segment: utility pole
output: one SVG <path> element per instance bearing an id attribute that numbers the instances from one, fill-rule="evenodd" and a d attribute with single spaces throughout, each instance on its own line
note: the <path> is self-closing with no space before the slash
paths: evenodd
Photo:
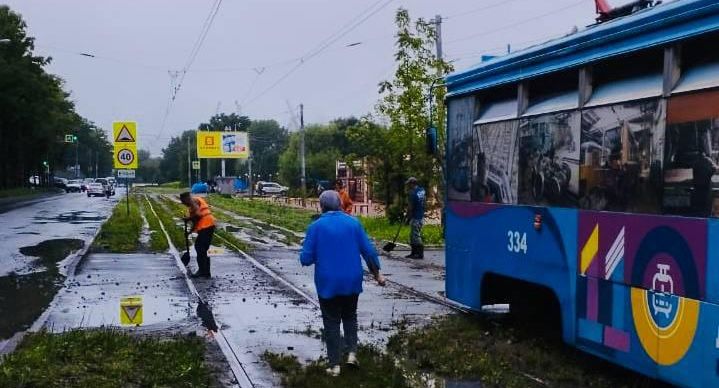
<path id="1" fill-rule="evenodd" d="M 98 178 L 98 170 L 99 158 L 99 154 L 97 150 L 95 153 L 96 154 L 95 169 L 95 178 Z"/>
<path id="2" fill-rule="evenodd" d="M 190 139 L 188 136 L 187 141 L 187 163 L 188 183 L 188 187 L 189 185 L 191 191 L 192 184 L 191 181 L 191 170 L 190 143 Z"/>
<path id="3" fill-rule="evenodd" d="M 248 181 L 250 196 L 251 197 L 253 196 L 253 192 L 254 188 L 253 187 L 252 166 L 252 150 L 250 147 L 248 158 Z"/>
<path id="4" fill-rule="evenodd" d="M 300 148 L 301 170 L 301 197 L 302 206 L 305 207 L 306 187 L 306 176 L 305 153 L 305 134 L 304 125 L 303 108 L 303 104 L 300 104 Z"/>
<path id="5" fill-rule="evenodd" d="M 436 15 L 435 18 L 434 22 L 436 30 L 435 42 L 436 46 L 436 53 L 437 59 L 441 60 L 443 59 L 442 44 L 442 34 L 441 27 L 442 19 L 440 15 Z"/>
<path id="6" fill-rule="evenodd" d="M 74 141 L 76 145 L 76 152 L 75 171 L 75 178 L 77 179 L 79 176 L 79 141 L 77 136 L 74 136 Z"/>

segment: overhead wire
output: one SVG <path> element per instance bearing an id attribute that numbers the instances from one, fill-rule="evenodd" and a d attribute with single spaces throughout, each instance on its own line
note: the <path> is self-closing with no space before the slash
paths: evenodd
<path id="1" fill-rule="evenodd" d="M 184 66 L 180 71 L 178 78 L 172 89 L 170 96 L 168 100 L 159 131 L 152 145 L 161 137 L 164 131 L 174 102 L 183 84 L 186 74 L 194 62 L 202 47 L 221 5 L 223 0 L 215 0 L 207 16 L 204 21 L 197 39 L 193 45 L 187 60 Z"/>
<path id="2" fill-rule="evenodd" d="M 347 23 L 329 37 L 321 42 L 315 49 L 311 50 L 296 63 L 290 70 L 285 73 L 269 86 L 253 97 L 246 105 L 249 105 L 255 102 L 272 90 L 296 71 L 309 60 L 321 53 L 337 41 L 358 27 L 370 18 L 379 12 L 395 0 L 379 0 L 360 13 L 357 17 L 353 18 L 354 24 L 351 22 Z M 363 17 L 359 16 L 369 12 L 369 13 Z"/>
<path id="3" fill-rule="evenodd" d="M 509 29 L 528 22 L 550 16 L 562 11 L 576 7 L 583 4 L 587 4 L 585 0 L 580 0 L 575 2 L 539 15 L 537 15 L 509 24 L 496 28 L 491 29 L 477 33 L 451 40 L 446 41 L 445 43 L 448 44 L 454 43 L 471 39 L 481 36 L 484 36 L 498 32 Z"/>

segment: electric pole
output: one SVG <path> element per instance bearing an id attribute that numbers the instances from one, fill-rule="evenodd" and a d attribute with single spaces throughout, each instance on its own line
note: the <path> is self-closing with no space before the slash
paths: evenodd
<path id="1" fill-rule="evenodd" d="M 191 191 L 192 184 L 191 181 L 191 166 L 190 147 L 190 139 L 188 135 L 187 140 L 187 157 L 188 185 Z"/>
<path id="2" fill-rule="evenodd" d="M 305 136 L 304 125 L 303 108 L 303 104 L 300 104 L 300 148 L 301 170 L 301 193 L 302 197 L 301 199 L 303 208 L 305 206 L 306 188 L 306 178 L 305 155 Z"/>
<path id="3" fill-rule="evenodd" d="M 436 46 L 436 53 L 437 59 L 441 60 L 443 59 L 442 44 L 442 36 L 441 27 L 442 19 L 440 15 L 436 15 L 435 18 L 434 22 L 436 30 L 435 42 Z"/>

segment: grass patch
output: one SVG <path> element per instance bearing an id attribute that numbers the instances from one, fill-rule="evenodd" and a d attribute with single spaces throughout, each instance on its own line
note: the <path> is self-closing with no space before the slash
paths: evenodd
<path id="1" fill-rule="evenodd" d="M 214 240 L 216 243 L 220 242 L 227 248 L 233 251 L 235 251 L 234 247 L 226 243 L 228 242 L 240 249 L 246 252 L 250 250 L 250 245 L 243 241 L 236 238 L 233 234 L 218 226 L 215 230 L 215 234 L 222 238 Z"/>
<path id="2" fill-rule="evenodd" d="M 392 224 L 386 217 L 359 217 L 360 220 L 368 234 L 377 240 L 384 240 L 391 241 L 397 232 L 399 224 Z M 441 225 L 437 224 L 425 224 L 422 229 L 422 236 L 424 245 L 444 245 Z M 410 229 L 410 225 L 403 225 L 399 233 L 398 241 L 409 242 Z"/>
<path id="3" fill-rule="evenodd" d="M 240 198 L 224 197 L 220 195 L 212 194 L 209 196 L 210 204 L 230 211 L 239 215 L 252 218 L 267 223 L 283 227 L 295 231 L 304 231 L 311 222 L 313 216 L 317 212 L 270 203 L 264 200 L 259 200 L 244 198 Z"/>
<path id="4" fill-rule="evenodd" d="M 169 245 L 161 228 L 159 220 L 153 213 L 150 208 L 147 197 L 138 198 L 138 202 L 147 221 L 150 231 L 150 250 L 154 252 L 165 252 L 169 249 Z"/>
<path id="5" fill-rule="evenodd" d="M 137 251 L 140 247 L 140 235 L 143 226 L 143 222 L 138 205 L 136 196 L 130 196 L 129 215 L 127 213 L 125 200 L 120 200 L 113 210 L 112 216 L 104 223 L 93 245 L 96 250 L 117 253 L 127 253 Z"/>
<path id="6" fill-rule="evenodd" d="M 565 345 L 560 338 L 550 338 L 540 335 L 530 322 L 492 322 L 487 318 L 462 315 L 451 315 L 435 319 L 429 326 L 412 331 L 402 329 L 388 341 L 388 351 L 404 361 L 410 369 L 433 372 L 437 376 L 459 380 L 480 381 L 487 386 L 523 387 L 536 385 L 528 375 L 542 380 L 549 386 L 596 387 L 641 386 L 636 383 L 641 377 Z"/>
<path id="7" fill-rule="evenodd" d="M 162 183 L 156 187 L 167 188 L 179 189 L 181 188 L 180 183 L 180 181 L 173 181 L 171 182 Z"/>
<path id="8" fill-rule="evenodd" d="M 165 205 L 166 200 L 158 200 L 152 197 L 147 197 L 165 228 L 174 246 L 181 252 L 185 250 L 185 245 L 184 228 L 176 224 L 175 218 L 179 218 L 183 217 L 183 214 L 177 211 L 173 211 Z"/>
<path id="9" fill-rule="evenodd" d="M 200 338 L 179 337 L 168 339 L 140 338 L 112 330 L 76 330 L 58 334 L 43 332 L 28 334 L 15 352 L 5 357 L 0 367 L 0 387 L 121 387 L 132 386 L 155 387 L 204 387 L 211 384 L 210 372 L 204 363 L 205 344 Z"/>
<path id="10" fill-rule="evenodd" d="M 211 204 L 230 211 L 239 215 L 252 218 L 302 233 L 312 221 L 311 217 L 317 213 L 313 211 L 272 203 L 267 201 L 243 198 L 229 198 L 218 195 L 210 195 Z M 399 225 L 390 223 L 385 217 L 360 217 L 359 219 L 370 236 L 377 240 L 392 240 Z M 442 245 L 444 242 L 442 234 L 441 225 L 427 224 L 423 228 L 423 237 L 425 245 Z M 409 241 L 410 229 L 408 225 L 402 227 L 398 241 Z M 298 239 L 287 236 L 289 241 L 300 241 Z"/>
<path id="11" fill-rule="evenodd" d="M 263 360 L 267 362 L 273 370 L 281 374 L 282 386 L 290 388 L 307 388 L 364 387 L 368 388 L 375 387 L 380 388 L 393 387 L 397 388 L 409 386 L 401 372 L 395 365 L 392 358 L 381 353 L 373 347 L 363 345 L 358 348 L 358 357 L 361 367 L 357 369 L 343 366 L 341 375 L 337 377 L 330 377 L 324 372 L 328 364 L 323 360 L 314 361 L 304 366 L 292 355 L 280 354 L 265 352 L 262 356 Z"/>

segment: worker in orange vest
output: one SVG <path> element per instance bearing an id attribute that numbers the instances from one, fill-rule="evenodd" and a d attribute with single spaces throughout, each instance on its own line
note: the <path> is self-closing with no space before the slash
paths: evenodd
<path id="1" fill-rule="evenodd" d="M 343 187 L 343 182 L 339 179 L 335 180 L 334 188 L 339 194 L 341 202 L 341 210 L 347 214 L 351 215 L 353 210 L 353 203 L 349 195 L 347 188 Z"/>
<path id="2" fill-rule="evenodd" d="M 183 218 L 186 221 L 192 221 L 193 225 L 192 231 L 197 233 L 197 237 L 194 244 L 197 255 L 197 261 L 198 271 L 189 276 L 196 278 L 198 277 L 211 278 L 210 265 L 210 259 L 207 254 L 212 241 L 215 227 L 215 220 L 211 213 L 209 205 L 204 198 L 191 196 L 189 192 L 185 192 L 180 195 L 180 199 L 183 204 L 188 207 L 188 216 Z"/>

